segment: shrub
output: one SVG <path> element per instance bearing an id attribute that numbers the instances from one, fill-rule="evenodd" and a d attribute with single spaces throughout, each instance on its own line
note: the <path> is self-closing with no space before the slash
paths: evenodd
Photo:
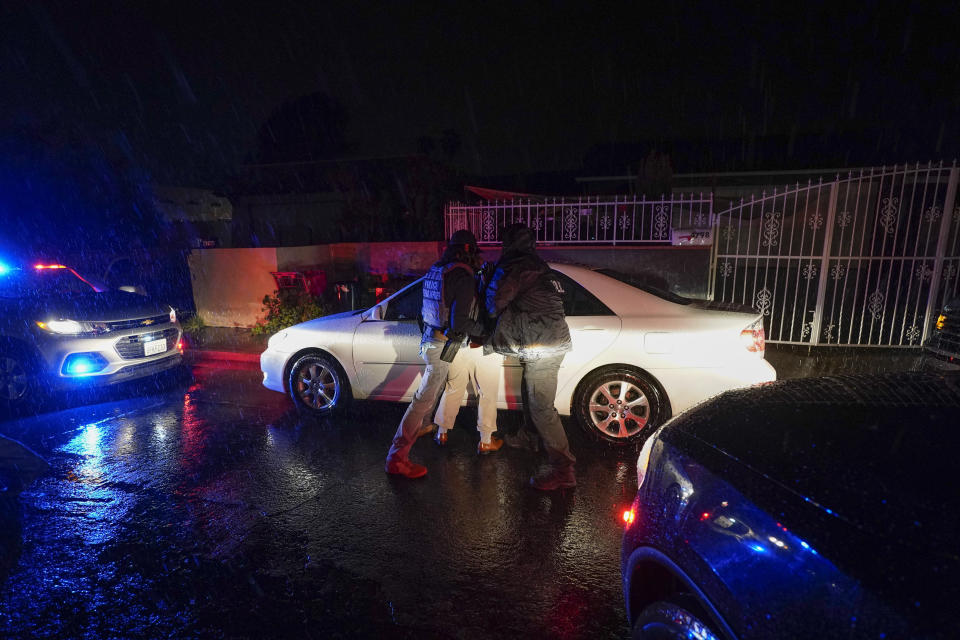
<path id="1" fill-rule="evenodd" d="M 290 290 L 285 289 L 266 296 L 262 299 L 264 317 L 258 320 L 251 330 L 253 336 L 269 336 L 283 329 L 294 325 L 326 314 L 326 310 L 321 302 L 304 291 Z"/>
<path id="2" fill-rule="evenodd" d="M 195 339 L 199 338 L 202 331 L 206 326 L 204 321 L 200 315 L 196 313 L 181 321 L 181 328 L 184 333 Z"/>

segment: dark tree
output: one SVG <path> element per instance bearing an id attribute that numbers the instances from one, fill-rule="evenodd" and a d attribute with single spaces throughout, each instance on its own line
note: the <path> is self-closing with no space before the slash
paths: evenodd
<path id="1" fill-rule="evenodd" d="M 347 113 L 338 100 L 322 92 L 316 92 L 285 102 L 275 109 L 258 131 L 256 163 L 274 163 L 334 159 L 343 154 L 347 147 L 345 131 L 348 120 Z"/>

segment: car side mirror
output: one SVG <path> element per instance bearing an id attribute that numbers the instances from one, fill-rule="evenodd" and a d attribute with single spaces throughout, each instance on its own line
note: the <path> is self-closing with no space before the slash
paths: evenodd
<path id="1" fill-rule="evenodd" d="M 372 320 L 379 321 L 383 319 L 385 310 L 384 305 L 377 304 L 370 308 L 368 316 L 368 319 Z"/>

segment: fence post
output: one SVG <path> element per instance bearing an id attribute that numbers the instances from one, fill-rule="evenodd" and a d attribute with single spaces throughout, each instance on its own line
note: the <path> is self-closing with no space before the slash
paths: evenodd
<path id="1" fill-rule="evenodd" d="M 926 342 L 929 332 L 931 321 L 936 308 L 942 274 L 943 264 L 955 205 L 958 182 L 960 171 L 954 163 L 950 171 L 939 235 L 936 250 L 934 266 L 926 311 L 925 313 L 921 341 L 921 345 Z"/>
<path id="2" fill-rule="evenodd" d="M 811 345 L 819 344 L 826 293 L 828 269 L 830 260 L 838 195 L 839 175 L 831 185 L 828 204 L 824 241 L 822 252 L 817 295 L 814 316 L 811 327 Z"/>
<path id="3" fill-rule="evenodd" d="M 711 191 L 708 205 L 709 217 L 708 217 L 712 238 L 708 277 L 708 286 L 707 299 L 711 301 L 715 300 L 715 283 L 717 258 L 719 251 L 718 245 L 720 240 L 719 227 L 719 216 L 714 217 L 714 196 L 713 191 Z"/>

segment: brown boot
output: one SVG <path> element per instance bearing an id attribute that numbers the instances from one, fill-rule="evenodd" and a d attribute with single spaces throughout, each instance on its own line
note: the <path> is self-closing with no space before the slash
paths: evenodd
<path id="1" fill-rule="evenodd" d="M 422 477 L 427 474 L 427 467 L 414 463 L 409 460 L 388 459 L 385 465 L 385 471 L 389 474 L 401 475 L 410 479 L 414 479 Z"/>
<path id="2" fill-rule="evenodd" d="M 477 453 L 480 455 L 487 455 L 495 452 L 501 449 L 504 444 L 503 440 L 492 435 L 490 443 L 479 442 L 477 448 Z"/>
<path id="3" fill-rule="evenodd" d="M 547 471 L 541 473 L 535 476 L 530 479 L 530 485 L 534 488 L 543 491 L 550 491 L 563 488 L 572 488 L 576 486 L 576 479 L 572 465 L 571 466 L 552 467 Z"/>

